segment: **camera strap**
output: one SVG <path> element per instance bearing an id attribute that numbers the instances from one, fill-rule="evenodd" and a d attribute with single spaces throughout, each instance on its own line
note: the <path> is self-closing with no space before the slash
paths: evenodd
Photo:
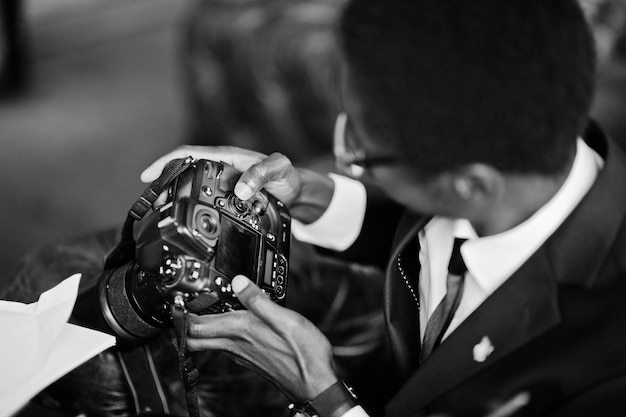
<path id="1" fill-rule="evenodd" d="M 187 408 L 190 417 L 199 417 L 199 404 L 198 399 L 197 386 L 199 379 L 199 372 L 191 358 L 188 356 L 187 341 L 188 319 L 188 312 L 183 304 L 172 304 L 171 310 L 176 338 L 173 342 L 178 353 L 179 369 L 179 373 L 184 384 Z"/>
<path id="2" fill-rule="evenodd" d="M 131 207 L 123 226 L 120 241 L 106 256 L 104 260 L 104 270 L 117 268 L 135 259 L 135 248 L 136 244 L 133 231 L 134 223 L 142 219 L 150 209 L 159 196 L 169 187 L 173 180 L 189 168 L 195 161 L 193 157 L 175 159 L 167 163 L 159 177 L 149 185 Z M 199 409 L 196 385 L 197 386 L 199 373 L 191 359 L 187 357 L 186 337 L 187 329 L 187 312 L 184 307 L 176 305 L 172 309 L 172 314 L 177 341 L 174 341 L 179 360 L 179 371 L 185 387 L 187 407 L 190 417 L 199 417 Z M 124 373 L 133 395 L 137 412 L 144 409 L 168 411 L 167 402 L 163 402 L 163 408 L 158 408 L 163 399 L 160 391 L 154 387 L 159 388 L 158 376 L 145 371 L 146 367 L 132 366 Z M 133 381 L 139 381 L 141 389 L 134 394 Z M 156 377 L 154 385 L 145 385 L 149 376 Z M 137 359 L 128 357 L 126 363 L 139 364 Z M 123 365 L 125 357 L 121 355 L 120 359 Z M 142 347 L 141 352 L 150 353 Z"/>
<path id="3" fill-rule="evenodd" d="M 106 270 L 120 266 L 134 259 L 135 259 L 135 243 L 133 231 L 134 222 L 141 220 L 150 209 L 159 196 L 167 189 L 173 180 L 190 167 L 195 160 L 192 156 L 185 158 L 175 159 L 168 162 L 164 168 L 160 176 L 147 187 L 142 194 L 130 208 L 123 226 L 120 242 L 107 255 L 104 262 L 104 269 Z"/>
<path id="4" fill-rule="evenodd" d="M 135 415 L 140 416 L 146 416 L 152 414 L 158 414 L 169 415 L 170 409 L 167 397 L 157 371 L 151 347 L 148 343 L 146 345 L 130 347 L 121 347 L 117 349 L 117 355 L 126 383 L 130 398 L 134 407 Z"/>

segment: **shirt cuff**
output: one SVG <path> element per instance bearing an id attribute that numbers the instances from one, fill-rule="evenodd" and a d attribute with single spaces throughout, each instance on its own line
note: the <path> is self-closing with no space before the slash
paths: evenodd
<path id="1" fill-rule="evenodd" d="M 369 417 L 369 416 L 365 410 L 360 406 L 355 406 L 341 416 L 342 417 Z"/>
<path id="2" fill-rule="evenodd" d="M 350 178 L 331 173 L 328 175 L 334 181 L 334 192 L 330 203 L 327 209 L 318 220 L 307 225 L 293 219 L 291 229 L 295 238 L 301 241 L 337 251 L 342 251 L 350 247 L 359 236 L 365 215 L 367 197 L 365 188 L 363 184 Z"/>

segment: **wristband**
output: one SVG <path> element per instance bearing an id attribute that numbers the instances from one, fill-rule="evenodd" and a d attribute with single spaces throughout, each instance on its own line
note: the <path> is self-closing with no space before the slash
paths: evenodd
<path id="1" fill-rule="evenodd" d="M 349 387 L 342 381 L 337 381 L 313 399 L 300 404 L 291 403 L 289 407 L 292 417 L 298 412 L 310 417 L 340 417 L 352 408 L 357 405 L 357 398 L 351 387 Z"/>

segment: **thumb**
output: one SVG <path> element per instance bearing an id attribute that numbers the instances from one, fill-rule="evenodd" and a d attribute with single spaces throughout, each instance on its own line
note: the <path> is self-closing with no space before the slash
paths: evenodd
<path id="1" fill-rule="evenodd" d="M 231 286 L 241 304 L 260 318 L 266 321 L 271 320 L 271 318 L 275 316 L 274 312 L 279 308 L 266 294 L 262 292 L 260 288 L 243 275 L 236 275 L 231 282 Z"/>

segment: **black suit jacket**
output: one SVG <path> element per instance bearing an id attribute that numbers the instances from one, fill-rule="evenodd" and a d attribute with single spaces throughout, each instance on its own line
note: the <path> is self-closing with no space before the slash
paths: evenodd
<path id="1" fill-rule="evenodd" d="M 405 215 L 398 228 L 387 273 L 385 293 L 385 313 L 389 338 L 398 366 L 396 377 L 397 392 L 386 407 L 386 415 L 396 417 L 425 415 L 439 413 L 455 416 L 485 415 L 492 407 L 523 391 L 530 393 L 530 402 L 518 415 L 626 415 L 626 158 L 617 145 L 595 130 L 585 140 L 605 159 L 605 165 L 593 187 L 576 209 L 538 251 L 453 332 L 423 364 L 418 367 L 419 345 L 418 310 L 398 272 L 395 261 L 399 253 L 407 252 L 403 259 L 415 259 L 410 275 L 416 277 L 419 271 L 416 258 L 416 236 L 427 220 L 411 214 Z M 474 359 L 473 349 L 486 335 L 495 349 L 482 363 Z"/>

